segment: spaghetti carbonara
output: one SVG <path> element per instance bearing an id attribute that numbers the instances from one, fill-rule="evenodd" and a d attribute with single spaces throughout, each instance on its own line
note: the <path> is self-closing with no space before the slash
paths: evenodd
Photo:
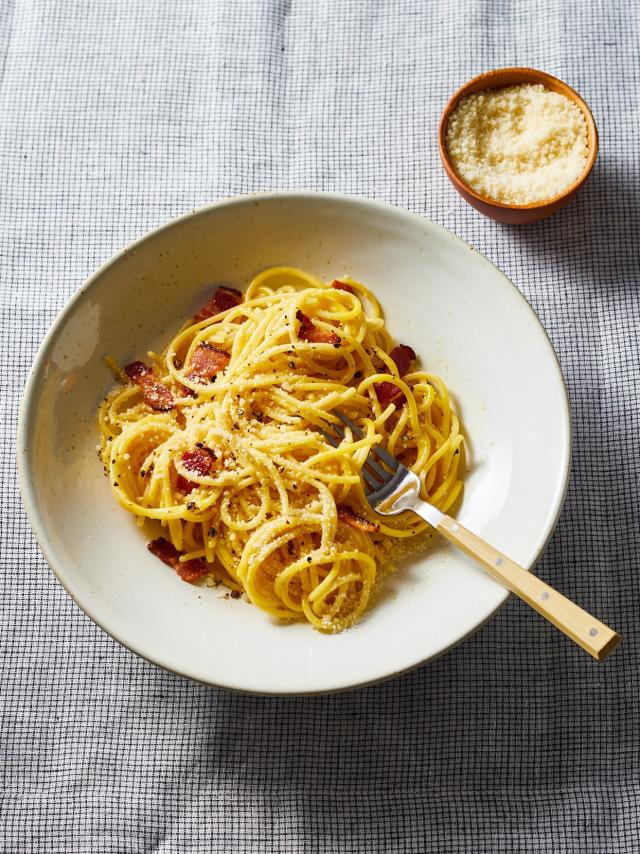
<path id="1" fill-rule="evenodd" d="M 415 367 L 415 353 L 407 346 L 393 344 L 376 298 L 364 285 L 347 278 L 327 285 L 299 269 L 282 267 L 266 270 L 253 280 L 244 296 L 231 288 L 219 287 L 201 310 L 176 335 L 163 352 L 115 370 L 122 383 L 108 395 L 100 409 L 100 455 L 117 501 L 143 524 L 156 519 L 157 535 L 148 548 L 190 583 L 203 578 L 228 585 L 233 597 L 245 592 L 250 601 L 276 618 L 308 620 L 316 628 L 335 632 L 355 622 L 364 611 L 375 587 L 377 567 L 387 562 L 390 542 L 418 534 L 426 525 L 412 513 L 384 519 L 369 509 L 359 474 L 370 448 L 378 442 L 420 476 L 422 495 L 445 512 L 461 493 L 460 460 L 463 439 L 443 381 Z M 350 433 L 335 448 L 322 433 L 336 408 L 354 420 L 364 434 L 360 439 Z"/>

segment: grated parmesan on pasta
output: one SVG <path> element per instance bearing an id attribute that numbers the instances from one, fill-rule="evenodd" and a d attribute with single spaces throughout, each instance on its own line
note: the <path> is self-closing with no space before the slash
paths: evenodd
<path id="1" fill-rule="evenodd" d="M 416 354 L 409 345 L 395 344 L 384 324 L 381 307 L 372 292 L 354 280 L 326 283 L 300 270 L 280 266 L 261 272 L 244 293 L 220 285 L 197 314 L 179 330 L 151 366 L 136 360 L 121 369 L 110 360 L 119 384 L 100 405 L 100 457 L 117 501 L 141 521 L 156 528 L 147 549 L 188 583 L 225 583 L 233 599 L 245 592 L 250 601 L 276 618 L 305 620 L 320 630 L 339 631 L 359 620 L 376 588 L 378 578 L 406 553 L 406 546 L 390 559 L 391 541 L 410 539 L 419 542 L 428 524 L 412 514 L 377 518 L 366 501 L 361 474 L 371 448 L 381 444 L 418 475 L 422 495 L 445 513 L 460 497 L 463 442 L 445 383 L 415 366 Z M 339 420 L 337 411 L 356 423 L 342 435 L 329 426 Z"/>

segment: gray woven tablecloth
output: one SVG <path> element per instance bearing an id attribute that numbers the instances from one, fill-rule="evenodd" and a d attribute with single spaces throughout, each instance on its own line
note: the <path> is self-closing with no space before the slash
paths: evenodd
<path id="1" fill-rule="evenodd" d="M 640 731 L 638 662 L 640 389 L 638 225 L 639 70 L 638 2 L 408 2 L 184 0 L 0 0 L 0 288 L 2 319 L 2 524 L 0 848 L 3 852 L 504 852 L 638 853 L 640 849 Z M 344 191 L 384 199 L 430 217 L 470 242 L 496 262 L 526 295 L 551 335 L 567 379 L 574 421 L 573 471 L 564 515 L 537 571 L 623 633 L 624 646 L 600 667 L 515 600 L 472 639 L 435 663 L 382 686 L 326 698 L 274 699 L 237 696 L 184 681 L 136 658 L 97 629 L 65 595 L 38 552 L 21 507 L 15 476 L 14 441 L 19 397 L 35 350 L 55 315 L 87 275 L 119 247 L 177 214 L 231 193 L 295 187 Z M 436 141 L 437 116 L 450 93 L 473 74 L 501 65 L 530 65 L 552 72 L 577 88 L 590 103 L 601 133 L 601 154 L 589 183 L 574 204 L 551 220 L 521 229 L 495 224 L 475 213 L 454 193 L 439 165 Z"/>

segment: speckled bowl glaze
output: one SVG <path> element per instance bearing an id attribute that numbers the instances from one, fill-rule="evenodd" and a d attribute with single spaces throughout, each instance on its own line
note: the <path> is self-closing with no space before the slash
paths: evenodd
<path id="1" fill-rule="evenodd" d="M 455 92 L 444 108 L 439 124 L 438 141 L 440 156 L 446 173 L 454 187 L 467 202 L 487 217 L 508 224 L 527 224 L 550 217 L 573 199 L 588 177 L 595 163 L 598 151 L 598 137 L 597 128 L 589 107 L 576 91 L 562 81 L 544 72 L 529 68 L 510 67 L 490 71 L 473 78 Z M 551 91 L 561 94 L 573 101 L 583 113 L 587 127 L 587 161 L 581 176 L 563 192 L 551 198 L 526 205 L 515 205 L 502 203 L 476 192 L 458 176 L 450 160 L 446 144 L 446 134 L 449 117 L 462 97 L 480 91 L 520 84 L 541 84 Z"/>
<path id="2" fill-rule="evenodd" d="M 521 563 L 531 567 L 554 528 L 567 484 L 570 432 L 567 398 L 557 359 L 541 325 L 521 294 L 487 259 L 438 226 L 402 210 L 357 198 L 301 192 L 234 198 L 191 213 L 147 235 L 107 263 L 81 287 L 58 317 L 40 348 L 25 390 L 19 422 L 18 465 L 24 504 L 41 547 L 57 577 L 77 603 L 106 632 L 140 656 L 183 676 L 227 688 L 265 694 L 303 694 L 341 690 L 390 677 L 441 654 L 475 630 L 505 602 L 508 593 L 464 556 L 435 539 L 384 582 L 378 598 L 360 624 L 342 634 L 325 636 L 306 625 L 277 623 L 243 599 L 225 598 L 224 590 L 188 585 L 146 550 L 146 534 L 115 502 L 96 455 L 98 403 L 114 382 L 102 358 L 108 353 L 123 364 L 161 346 L 219 282 L 243 288 L 259 270 L 282 263 L 301 267 L 328 280 L 348 274 L 367 283 L 379 297 L 395 338 L 414 347 L 430 370 L 444 378 L 452 392 L 469 438 L 469 469 L 459 519 Z"/>

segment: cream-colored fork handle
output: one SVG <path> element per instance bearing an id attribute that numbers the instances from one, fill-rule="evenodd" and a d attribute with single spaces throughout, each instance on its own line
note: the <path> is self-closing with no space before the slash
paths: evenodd
<path id="1" fill-rule="evenodd" d="M 478 536 L 466 529 L 450 517 L 443 515 L 436 526 L 437 531 L 449 541 L 460 548 L 478 563 L 494 578 L 523 600 L 596 659 L 601 662 L 615 649 L 621 639 L 619 635 L 531 573 L 494 548 Z"/>

